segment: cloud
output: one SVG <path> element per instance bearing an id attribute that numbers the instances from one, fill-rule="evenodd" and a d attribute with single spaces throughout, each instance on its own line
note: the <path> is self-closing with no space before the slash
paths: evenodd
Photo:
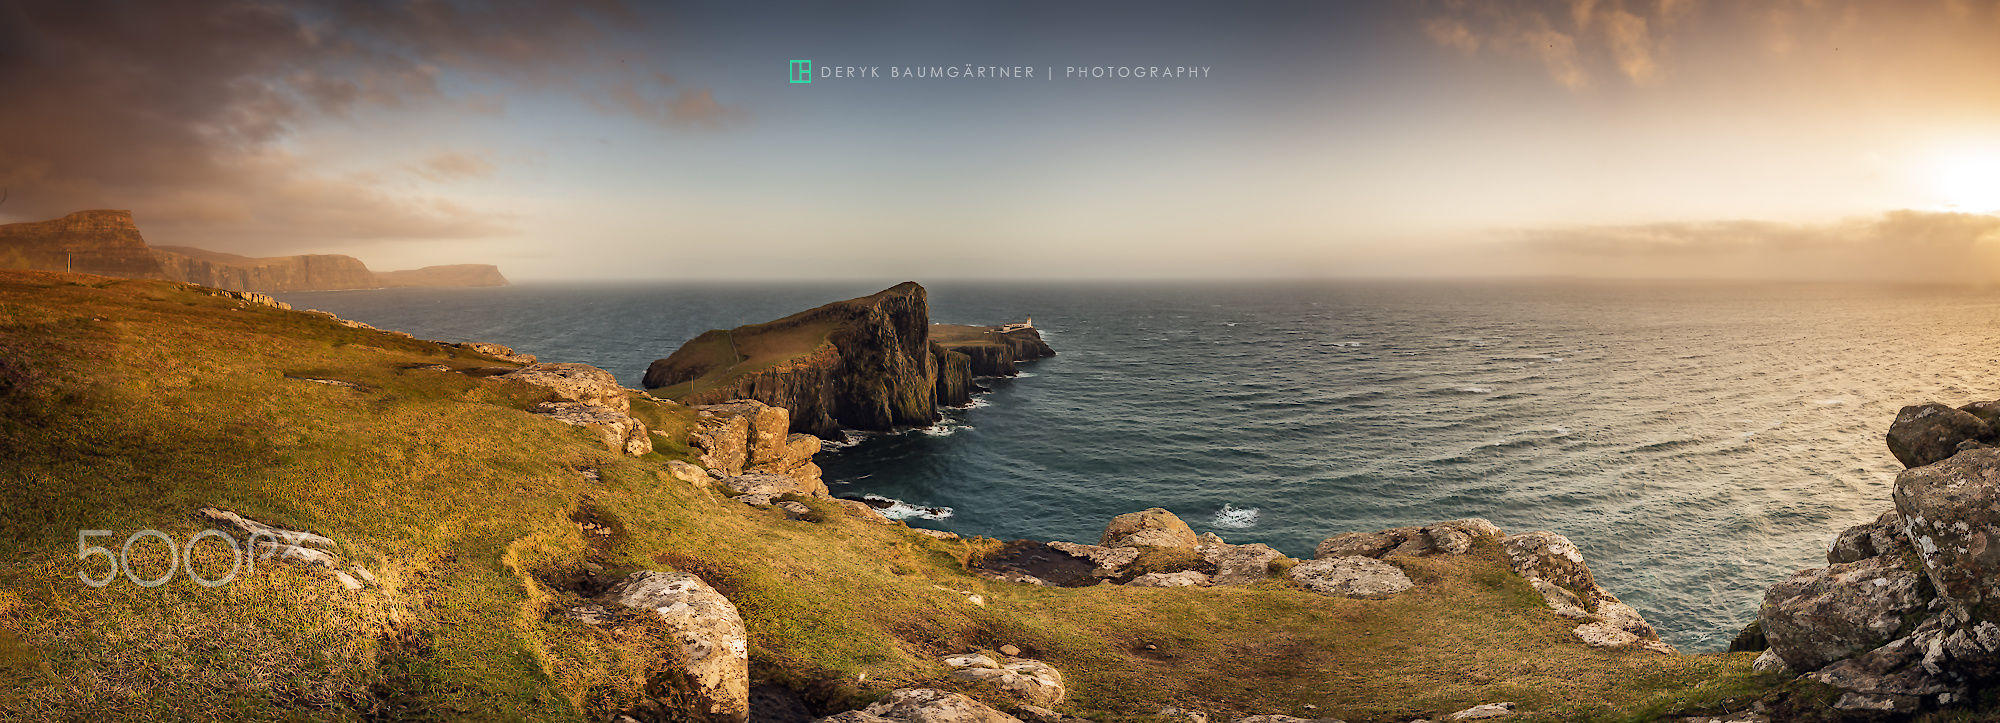
<path id="1" fill-rule="evenodd" d="M 1482 249 L 1483 263 L 1504 260 L 1510 272 L 1594 277 L 1897 281 L 1902 282 L 2000 282 L 2000 215 L 1900 210 L 1824 224 L 1797 224 L 1744 220 L 1553 228 L 1499 232 L 1499 242 Z"/>
<path id="2" fill-rule="evenodd" d="M 449 181 L 490 176 L 495 170 L 495 166 L 482 155 L 462 152 L 450 151 L 435 154 L 414 165 L 412 171 L 421 177 L 434 181 Z"/>
<path id="3" fill-rule="evenodd" d="M 1962 0 L 1773 0 L 1750 3 L 1706 3 L 1689 0 L 1431 0 L 1419 21 L 1426 35 L 1438 44 L 1471 54 L 1483 53 L 1539 61 L 1551 79 L 1570 89 L 1583 89 L 1597 84 L 1600 78 L 1616 78 L 1633 85 L 1653 84 L 1667 75 L 1676 49 L 1706 35 L 1742 32 L 1744 44 L 1754 44 L 1773 56 L 1787 56 L 1802 48 L 1852 47 L 1880 39 L 1880 28 L 1918 23 L 1945 30 L 1983 28 L 1985 43 L 2000 24 L 2000 5 Z M 1731 46 L 1732 41 L 1707 45 Z"/>
<path id="4" fill-rule="evenodd" d="M 45 218 L 84 208 L 134 209 L 149 237 L 191 243 L 348 242 L 384 239 L 479 237 L 510 232 L 506 216 L 413 192 L 391 192 L 332 159 L 301 156 L 316 125 L 381 109 L 434 109 L 470 113 L 501 113 L 495 86 L 575 95 L 595 106 L 621 82 L 644 98 L 661 84 L 651 71 L 629 70 L 613 50 L 640 19 L 621 4 L 607 0 L 549 3 L 524 0 L 236 1 L 0 0 L 0 186 L 12 189 L 5 213 L 14 219 Z M 654 114 L 712 128 L 736 115 L 705 89 L 676 85 Z M 384 172 L 403 165 L 434 181 L 483 175 L 495 170 L 483 156 L 447 155 L 384 162 Z M 480 89 L 454 97 L 451 78 Z"/>

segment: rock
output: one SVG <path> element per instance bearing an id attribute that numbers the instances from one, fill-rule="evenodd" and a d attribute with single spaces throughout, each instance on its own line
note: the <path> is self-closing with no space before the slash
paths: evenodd
<path id="1" fill-rule="evenodd" d="M 625 389 L 618 384 L 615 377 L 603 369 L 581 363 L 535 363 L 500 376 L 500 378 L 522 382 L 546 389 L 560 400 L 607 408 L 621 412 L 628 412 L 630 403 Z"/>
<path id="2" fill-rule="evenodd" d="M 1434 550 L 1446 554 L 1467 554 L 1476 543 L 1482 541 L 1497 541 L 1504 536 L 1501 530 L 1491 522 L 1482 518 L 1468 518 L 1437 523 L 1423 528 L 1423 532 Z"/>
<path id="3" fill-rule="evenodd" d="M 942 660 L 946 665 L 955 668 L 979 668 L 1000 669 L 999 663 L 990 657 L 982 654 L 963 654 L 965 655 L 949 656 Z"/>
<path id="4" fill-rule="evenodd" d="M 1572 631 L 1579 640 L 1596 647 L 1615 647 L 1632 646 L 1655 652 L 1672 653 L 1673 648 L 1659 638 L 1657 632 L 1640 614 L 1597 585 L 1579 549 L 1567 538 L 1551 532 L 1539 531 L 1501 538 L 1501 546 L 1512 570 L 1527 581 L 1559 616 L 1586 621 Z"/>
<path id="5" fill-rule="evenodd" d="M 1217 535 L 1204 534 L 1198 537 L 1198 550 L 1206 561 L 1215 566 L 1217 571 L 1213 577 L 1212 582 L 1219 585 L 1241 585 L 1255 583 L 1269 578 L 1272 563 L 1289 558 L 1267 545 L 1260 543 L 1233 545 L 1223 542 Z"/>
<path id="6" fill-rule="evenodd" d="M 1060 702 L 1065 694 L 1063 678 L 1059 671 L 1043 662 L 1029 659 L 1010 657 L 996 667 L 971 666 L 961 667 L 952 673 L 952 677 L 986 683 L 1019 703 L 1046 706 Z"/>
<path id="7" fill-rule="evenodd" d="M 1379 558 L 1400 545 L 1419 530 L 1405 527 L 1375 532 L 1353 532 L 1337 534 L 1322 541 L 1315 551 L 1315 559 L 1339 557 L 1362 557 Z"/>
<path id="8" fill-rule="evenodd" d="M 634 573 L 604 594 L 605 602 L 652 611 L 665 621 L 680 647 L 680 691 L 692 697 L 700 715 L 711 721 L 746 721 L 749 713 L 749 677 L 746 633 L 738 611 L 730 601 L 697 577 L 678 572 L 643 571 Z"/>
<path id="9" fill-rule="evenodd" d="M 1046 543 L 1050 547 L 1073 556 L 1091 561 L 1095 565 L 1094 576 L 1107 579 L 1117 577 L 1122 574 L 1125 568 L 1136 560 L 1141 551 L 1134 547 L 1106 547 L 1057 541 Z"/>
<path id="10" fill-rule="evenodd" d="M 1752 670 L 1757 673 L 1784 674 L 1790 674 L 1794 670 L 1774 651 L 1766 649 L 1756 657 L 1752 665 Z"/>
<path id="11" fill-rule="evenodd" d="M 1938 594 L 1962 611 L 1982 611 L 1981 619 L 1991 620 L 1991 604 L 2000 598 L 2000 450 L 1973 450 L 1927 466 L 1910 468 L 1898 474 L 1892 495 L 1901 518 L 1907 523 L 1907 534 Z"/>
<path id="12" fill-rule="evenodd" d="M 770 495 L 797 494 L 822 497 L 827 495 L 827 490 L 823 482 L 815 479 L 807 483 L 788 475 L 762 472 L 750 472 L 723 479 L 722 484 L 738 494 L 765 494 Z"/>
<path id="13" fill-rule="evenodd" d="M 1400 527 L 1374 532 L 1353 532 L 1334 535 L 1322 541 L 1314 553 L 1316 558 L 1355 556 L 1378 558 L 1435 554 L 1467 554 L 1478 541 L 1497 541 L 1504 535 L 1497 526 L 1482 518 L 1469 518 L 1436 523 L 1422 527 Z"/>
<path id="14" fill-rule="evenodd" d="M 1577 626 L 1572 632 L 1579 640 L 1593 647 L 1613 648 L 1632 645 L 1639 642 L 1639 637 L 1608 622 L 1592 622 Z"/>
<path id="15" fill-rule="evenodd" d="M 1158 713 L 1161 717 L 1176 721 L 1181 721 L 1185 723 L 1208 723 L 1208 716 L 1202 712 L 1172 707 L 1161 708 Z"/>
<path id="16" fill-rule="evenodd" d="M 521 354 L 510 348 L 500 344 L 484 342 L 463 342 L 448 345 L 453 347 L 473 352 L 504 361 L 525 364 L 533 364 L 538 360 L 534 355 L 526 354 Z"/>
<path id="17" fill-rule="evenodd" d="M 1530 579 L 1541 579 L 1587 599 L 1598 588 L 1578 547 L 1564 536 L 1550 532 L 1539 531 L 1505 537 L 1503 541 L 1503 548 L 1512 570 L 1517 574 Z"/>
<path id="18" fill-rule="evenodd" d="M 1828 559 L 1829 565 L 1852 562 L 1879 555 L 1898 555 L 1912 550 L 1900 516 L 1894 509 L 1884 513 L 1873 522 L 1852 527 L 1838 535 L 1829 546 Z"/>
<path id="19" fill-rule="evenodd" d="M 1959 410 L 1974 415 L 1990 425 L 1994 423 L 1996 419 L 2000 419 L 2000 401 L 1985 401 L 1969 403 L 1958 408 Z"/>
<path id="20" fill-rule="evenodd" d="M 1169 573 L 1151 572 L 1139 576 L 1125 584 L 1136 587 L 1170 587 L 1205 586 L 1211 583 L 1210 576 L 1194 569 Z"/>
<path id="21" fill-rule="evenodd" d="M 1890 450 L 1906 467 L 1913 468 L 1931 464 L 1955 455 L 1957 445 L 1964 441 L 1991 442 L 1995 440 L 1994 430 L 1987 422 L 1972 414 L 1937 403 L 1903 407 L 1892 424 L 1886 437 Z"/>
<path id="22" fill-rule="evenodd" d="M 864 713 L 878 720 L 900 721 L 906 723 L 1021 723 L 1017 719 L 961 694 L 934 689 L 906 688 L 892 691 L 881 700 L 865 709 Z M 862 718 L 851 718 L 845 720 L 869 720 Z"/>
<path id="23" fill-rule="evenodd" d="M 959 535 L 946 531 L 923 528 L 911 527 L 909 531 L 922 535 L 942 540 L 956 540 L 961 539 Z"/>
<path id="24" fill-rule="evenodd" d="M 1375 599 L 1386 598 L 1411 588 L 1413 584 L 1404 572 L 1393 565 L 1367 557 L 1353 556 L 1317 559 L 1299 563 L 1290 570 L 1291 578 L 1314 592 L 1341 597 Z"/>
<path id="25" fill-rule="evenodd" d="M 1516 704 L 1511 702 L 1503 702 L 1501 703 L 1483 704 L 1447 715 L 1443 719 L 1449 721 L 1468 720 L 1480 720 L 1507 717 L 1514 715 Z"/>
<path id="26" fill-rule="evenodd" d="M 774 496 L 770 494 L 744 494 L 731 498 L 737 501 L 747 505 L 759 507 L 767 507 L 772 506 Z"/>
<path id="27" fill-rule="evenodd" d="M 776 503 L 776 506 L 785 512 L 788 519 L 797 520 L 805 520 L 811 515 L 812 509 L 801 503 L 793 501 L 784 501 Z"/>
<path id="28" fill-rule="evenodd" d="M 1882 556 L 1799 572 L 1769 588 L 1760 609 L 1760 622 L 1771 649 L 1795 670 L 1815 670 L 1840 659 L 1880 646 L 1909 632 L 1913 617 L 1924 610 L 1928 601 L 1921 576 Z"/>
<path id="29" fill-rule="evenodd" d="M 868 522 L 887 525 L 892 525 L 896 523 L 884 516 L 872 506 L 864 502 L 830 497 L 829 501 L 839 506 L 842 511 L 849 515 Z"/>
<path id="30" fill-rule="evenodd" d="M 805 489 L 822 489 L 821 469 L 810 461 L 821 448 L 820 439 L 809 435 L 790 434 L 790 413 L 783 408 L 769 406 L 754 400 L 740 399 L 696 407 L 696 422 L 689 431 L 688 444 L 702 451 L 699 460 L 703 466 L 731 475 L 756 472 L 788 475 L 798 480 Z"/>
<path id="31" fill-rule="evenodd" d="M 1003 644 L 997 649 L 1002 655 L 1009 656 L 1020 656 L 1021 650 L 1017 647 L 1010 644 Z"/>
<path id="32" fill-rule="evenodd" d="M 1196 536 L 1186 524 L 1170 512 L 1161 508 L 1151 508 L 1143 511 L 1121 515 L 1113 519 L 1107 526 L 1101 538 L 1100 545 L 1104 547 L 1133 547 L 1144 546 L 1194 550 L 1197 546 Z"/>
<path id="33" fill-rule="evenodd" d="M 1732 641 L 1726 652 L 1760 652 L 1768 649 L 1768 643 L 1760 622 L 1753 619 Z"/>
<path id="34" fill-rule="evenodd" d="M 651 437 L 642 421 L 623 412 L 596 405 L 573 402 L 546 402 L 536 406 L 531 412 L 567 424 L 583 427 L 595 433 L 609 449 L 633 456 L 641 456 L 654 450 Z"/>
<path id="35" fill-rule="evenodd" d="M 698 488 L 708 488 L 714 481 L 704 469 L 694 464 L 680 460 L 671 460 L 668 464 L 668 473 L 671 478 Z"/>
<path id="36" fill-rule="evenodd" d="M 896 723 L 893 719 L 886 718 L 862 711 L 846 711 L 833 715 L 817 719 L 816 723 Z"/>

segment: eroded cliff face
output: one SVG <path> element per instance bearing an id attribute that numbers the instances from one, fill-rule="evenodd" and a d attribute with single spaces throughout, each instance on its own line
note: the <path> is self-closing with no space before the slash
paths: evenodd
<path id="1" fill-rule="evenodd" d="M 160 246 L 152 250 L 172 280 L 226 289 L 268 292 L 364 289 L 379 288 L 376 275 L 359 260 L 346 255 L 318 254 L 256 258 L 186 247 Z"/>
<path id="2" fill-rule="evenodd" d="M 656 393 L 691 404 L 713 404 L 735 399 L 752 399 L 791 411 L 793 431 L 837 437 L 842 429 L 877 430 L 928 425 L 936 420 L 938 359 L 931 351 L 926 291 L 915 282 L 907 282 L 870 296 L 833 303 L 771 322 L 705 333 L 649 367 L 643 383 Z"/>
<path id="3" fill-rule="evenodd" d="M 482 287 L 505 286 L 509 283 L 496 266 L 488 264 L 453 264 L 421 267 L 417 269 L 376 272 L 375 277 L 379 286 L 386 287 Z"/>
<path id="4" fill-rule="evenodd" d="M 0 268 L 65 271 L 134 278 L 170 278 L 148 248 L 128 210 L 87 210 L 46 221 L 0 225 Z"/>

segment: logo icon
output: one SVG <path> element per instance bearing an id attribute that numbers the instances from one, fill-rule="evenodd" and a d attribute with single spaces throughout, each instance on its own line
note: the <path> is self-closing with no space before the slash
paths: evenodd
<path id="1" fill-rule="evenodd" d="M 795 84 L 812 82 L 812 60 L 805 60 L 795 59 L 790 61 L 790 71 L 789 82 Z"/>

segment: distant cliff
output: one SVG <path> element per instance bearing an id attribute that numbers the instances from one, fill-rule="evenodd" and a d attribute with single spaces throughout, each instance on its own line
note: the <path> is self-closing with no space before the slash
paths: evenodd
<path id="1" fill-rule="evenodd" d="M 374 275 L 381 287 L 481 287 L 504 286 L 509 283 L 496 266 L 488 264 L 454 264 L 422 267 L 418 269 L 378 272 Z"/>
<path id="2" fill-rule="evenodd" d="M 1017 363 L 1054 356 L 1056 352 L 1042 340 L 1038 330 L 1031 326 L 1015 325 L 1004 327 L 934 324 L 931 333 L 932 340 L 946 350 L 966 355 L 969 359 L 971 373 L 975 376 L 1010 376 L 1018 373 Z"/>
<path id="3" fill-rule="evenodd" d="M 395 286 L 505 286 L 508 282 L 492 264 L 459 264 L 377 273 L 351 255 L 315 254 L 259 258 L 178 246 L 147 246 L 128 210 L 90 210 L 47 221 L 0 225 L 0 268 L 78 272 L 121 277 L 166 279 L 237 291 L 274 292 L 318 290 L 368 289 Z"/>
<path id="4" fill-rule="evenodd" d="M 317 254 L 256 258 L 186 247 L 159 246 L 152 249 L 170 278 L 179 281 L 232 290 L 268 292 L 363 289 L 381 287 L 374 274 L 360 260 L 344 255 Z"/>
<path id="5" fill-rule="evenodd" d="M 87 210 L 73 213 L 55 220 L 0 225 L 0 268 L 64 271 L 137 278 L 170 278 L 162 266 L 149 251 L 129 211 L 119 210 Z"/>

